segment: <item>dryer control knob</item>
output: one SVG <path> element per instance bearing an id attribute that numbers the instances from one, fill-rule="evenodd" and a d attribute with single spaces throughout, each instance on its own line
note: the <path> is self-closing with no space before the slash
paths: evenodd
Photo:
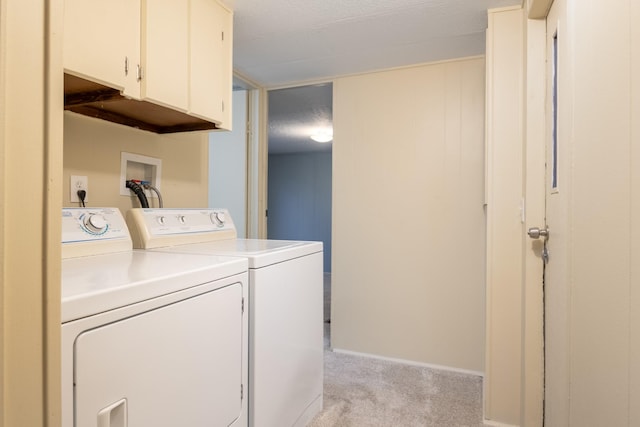
<path id="1" fill-rule="evenodd" d="M 186 224 L 186 219 L 185 215 L 180 215 L 179 214 L 178 219 L 181 224 Z"/>
<path id="2" fill-rule="evenodd" d="M 163 216 L 159 216 L 155 219 L 157 219 L 157 221 L 160 225 L 164 225 L 166 221 L 166 218 Z"/>
<path id="3" fill-rule="evenodd" d="M 218 225 L 219 227 L 223 226 L 226 220 L 225 214 L 222 212 L 213 212 L 210 217 L 213 223 Z"/>
<path id="4" fill-rule="evenodd" d="M 83 222 L 86 229 L 90 232 L 96 234 L 100 234 L 105 232 L 108 226 L 106 219 L 102 215 L 96 214 L 92 214 L 85 217 Z"/>

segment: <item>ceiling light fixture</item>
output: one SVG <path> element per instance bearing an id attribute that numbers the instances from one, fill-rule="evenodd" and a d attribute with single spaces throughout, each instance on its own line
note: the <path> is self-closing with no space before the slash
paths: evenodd
<path id="1" fill-rule="evenodd" d="M 311 139 L 317 142 L 322 143 L 326 143 L 332 141 L 333 137 L 331 133 L 325 132 L 320 132 L 310 136 Z"/>

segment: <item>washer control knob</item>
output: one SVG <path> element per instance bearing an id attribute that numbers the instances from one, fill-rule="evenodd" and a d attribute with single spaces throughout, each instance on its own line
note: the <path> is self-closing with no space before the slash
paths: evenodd
<path id="1" fill-rule="evenodd" d="M 186 217 L 184 215 L 180 215 L 179 214 L 178 219 L 181 224 L 185 224 L 186 222 Z"/>
<path id="2" fill-rule="evenodd" d="M 164 225 L 166 221 L 166 218 L 163 216 L 159 216 L 157 217 L 157 221 L 160 225 Z"/>
<path id="3" fill-rule="evenodd" d="M 222 227 L 224 224 L 226 220 L 226 216 L 225 216 L 224 212 L 215 212 L 210 215 L 212 222 L 220 227 Z"/>
<path id="4" fill-rule="evenodd" d="M 107 230 L 108 224 L 106 220 L 103 215 L 97 214 L 89 214 L 84 218 L 83 223 L 86 229 L 90 232 L 94 234 L 99 234 L 103 233 Z"/>

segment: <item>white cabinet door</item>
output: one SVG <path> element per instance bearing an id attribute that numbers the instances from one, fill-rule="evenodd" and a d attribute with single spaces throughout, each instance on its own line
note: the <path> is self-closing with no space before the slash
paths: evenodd
<path id="1" fill-rule="evenodd" d="M 222 20 L 222 25 L 224 36 L 222 48 L 219 58 L 219 62 L 221 69 L 221 76 L 220 81 L 222 86 L 221 90 L 223 102 L 223 107 L 220 118 L 221 123 L 220 128 L 228 130 L 232 130 L 232 115 L 233 63 L 232 59 L 233 45 L 233 14 L 230 10 L 224 9 L 221 16 Z"/>
<path id="2" fill-rule="evenodd" d="M 154 103 L 216 123 L 223 129 L 231 130 L 232 94 L 232 12 L 215 0 L 65 0 L 64 43 L 64 66 L 66 72 L 122 91 L 125 96 Z"/>
<path id="3" fill-rule="evenodd" d="M 63 64 L 66 72 L 119 89 L 126 95 L 135 98 L 139 97 L 139 85 L 136 80 L 136 68 L 140 61 L 140 3 L 136 0 L 65 0 L 63 48 Z"/>
<path id="4" fill-rule="evenodd" d="M 191 0 L 190 44 L 191 48 L 190 63 L 190 113 L 195 116 L 216 122 L 224 129 L 231 129 L 232 60 L 232 13 L 227 9 L 214 0 Z"/>
<path id="5" fill-rule="evenodd" d="M 181 111 L 188 112 L 189 80 L 188 68 L 189 64 L 189 25 L 188 2 L 173 0 L 143 0 L 142 23 L 142 58 L 143 66 L 142 95 L 143 99 Z"/>

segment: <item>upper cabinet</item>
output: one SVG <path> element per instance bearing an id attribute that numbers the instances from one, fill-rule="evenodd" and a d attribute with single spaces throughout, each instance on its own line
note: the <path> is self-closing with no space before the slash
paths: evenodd
<path id="1" fill-rule="evenodd" d="M 190 104 L 192 114 L 201 117 L 220 117 L 222 128 L 230 130 L 231 124 L 232 74 L 233 17 L 232 13 L 217 2 L 209 0 L 191 0 L 190 37 L 190 44 L 192 52 L 199 52 L 190 56 Z M 218 102 L 209 102 L 215 98 Z"/>
<path id="2" fill-rule="evenodd" d="M 232 55 L 232 12 L 214 0 L 65 0 L 64 51 L 65 83 L 65 109 L 162 133 L 167 132 L 208 129 L 231 129 Z M 90 81 L 99 85 L 86 92 L 86 86 Z M 117 97 L 108 92 L 109 88 L 118 90 Z M 150 123 L 135 124 L 140 120 Z"/>
<path id="3" fill-rule="evenodd" d="M 121 90 L 124 95 L 139 99 L 140 93 L 138 76 L 140 64 L 140 35 L 141 13 L 139 1 L 123 0 L 104 1 L 100 0 L 65 0 L 63 52 L 63 64 L 66 72 Z"/>
<path id="4" fill-rule="evenodd" d="M 173 107 L 186 113 L 189 109 L 188 89 L 189 85 L 189 1 L 171 0 L 142 0 L 142 23 L 141 28 L 142 66 L 143 74 L 141 82 L 141 97 L 152 102 Z M 193 52 L 193 55 L 199 55 L 201 52 Z"/>

